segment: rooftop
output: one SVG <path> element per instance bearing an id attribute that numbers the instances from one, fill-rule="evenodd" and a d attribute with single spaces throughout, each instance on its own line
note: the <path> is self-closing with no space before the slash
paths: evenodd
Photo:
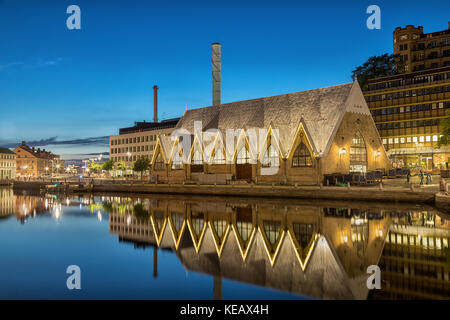
<path id="1" fill-rule="evenodd" d="M 139 122 L 135 122 L 135 125 L 131 127 L 124 128 L 120 128 L 119 131 L 119 135 L 124 134 L 140 132 L 156 130 L 160 129 L 173 128 L 175 127 L 180 119 L 181 118 L 172 118 L 174 119 L 170 119 L 164 120 L 160 122 L 145 122 L 147 121 Z"/>

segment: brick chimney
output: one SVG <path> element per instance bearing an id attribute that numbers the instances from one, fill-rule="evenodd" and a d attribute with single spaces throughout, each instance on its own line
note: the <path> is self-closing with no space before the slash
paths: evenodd
<path id="1" fill-rule="evenodd" d="M 213 89 L 213 104 L 214 106 L 222 104 L 221 103 L 221 44 L 219 43 L 213 43 L 212 46 L 212 63 L 213 67 L 212 71 Z"/>
<path id="2" fill-rule="evenodd" d="M 154 122 L 157 123 L 158 121 L 158 86 L 156 85 L 153 86 L 154 94 Z"/>

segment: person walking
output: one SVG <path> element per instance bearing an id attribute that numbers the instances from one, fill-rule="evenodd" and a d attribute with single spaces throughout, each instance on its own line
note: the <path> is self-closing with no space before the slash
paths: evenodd
<path id="1" fill-rule="evenodd" d="M 423 185 L 424 183 L 424 174 L 422 169 L 421 168 L 419 173 L 420 181 L 420 185 Z"/>

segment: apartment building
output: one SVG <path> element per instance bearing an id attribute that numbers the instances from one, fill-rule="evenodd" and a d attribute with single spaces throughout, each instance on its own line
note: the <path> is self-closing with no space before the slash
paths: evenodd
<path id="1" fill-rule="evenodd" d="M 398 27 L 393 31 L 393 44 L 394 54 L 400 55 L 405 65 L 405 72 L 412 72 L 443 67 L 450 66 L 450 22 L 448 22 L 448 29 L 431 33 L 423 33 L 423 27 L 421 26 L 416 27 L 412 25 L 409 25 L 404 28 Z"/>
<path id="2" fill-rule="evenodd" d="M 42 175 L 48 175 L 59 172 L 63 172 L 64 161 L 59 158 L 61 157 L 43 149 L 28 146 L 24 140 L 21 145 L 17 147 L 14 151 L 16 158 L 17 165 L 16 168 L 17 176 L 22 177 L 38 177 Z"/>
<path id="3" fill-rule="evenodd" d="M 3 180 L 8 180 L 15 179 L 16 175 L 16 156 L 14 152 L 7 148 L 4 148 L 0 147 L 0 181 Z"/>
<path id="4" fill-rule="evenodd" d="M 400 167 L 444 168 L 450 161 L 450 147 L 437 147 L 441 131 L 440 120 L 446 117 L 446 110 L 450 108 L 450 66 L 441 68 L 413 72 L 369 80 L 368 88 L 364 93 L 366 100 L 375 122 L 384 146 L 394 164 Z"/>
<path id="5" fill-rule="evenodd" d="M 156 122 L 136 122 L 134 126 L 126 128 L 119 129 L 119 135 L 111 136 L 110 139 L 110 159 L 115 163 L 122 161 L 128 166 L 132 166 L 133 162 L 142 157 L 151 159 L 156 145 L 158 135 L 170 135 L 180 119 L 176 118 Z"/>

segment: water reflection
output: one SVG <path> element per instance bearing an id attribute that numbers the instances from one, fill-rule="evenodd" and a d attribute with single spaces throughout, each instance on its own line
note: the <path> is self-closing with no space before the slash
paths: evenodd
<path id="1" fill-rule="evenodd" d="M 449 261 L 450 257 L 449 248 L 450 226 L 447 215 L 431 207 L 411 205 L 326 201 L 317 202 L 311 201 L 184 197 L 158 195 L 137 197 L 111 196 L 83 196 L 68 198 L 60 198 L 53 196 L 40 196 L 14 195 L 10 190 L 0 189 L 0 217 L 14 216 L 24 223 L 30 218 L 49 212 L 56 220 L 63 215 L 64 206 L 87 206 L 89 210 L 99 221 L 109 218 L 109 232 L 118 237 L 121 242 L 132 242 L 135 248 L 153 247 L 153 276 L 158 278 L 158 249 L 173 251 L 186 269 L 211 275 L 213 282 L 213 298 L 222 299 L 222 279 L 229 279 L 309 297 L 331 299 L 401 299 L 418 298 L 435 299 L 450 298 Z M 377 263 L 382 270 L 382 290 L 368 291 L 366 284 L 366 268 Z"/>
<path id="2" fill-rule="evenodd" d="M 448 271 L 446 262 L 450 229 L 449 222 L 432 207 L 375 205 L 371 204 L 324 202 L 293 202 L 288 205 L 283 201 L 276 201 L 216 199 L 210 201 L 186 199 L 156 199 L 111 197 L 107 200 L 112 204 L 110 218 L 110 232 L 123 240 L 145 243 L 174 251 L 187 269 L 214 275 L 215 297 L 222 296 L 218 287 L 222 277 L 312 297 L 334 299 L 399 298 L 450 298 Z M 366 285 L 366 268 L 373 264 L 379 264 L 383 271 L 383 289 L 369 295 Z M 420 263 L 411 253 L 406 257 L 398 247 L 398 241 L 412 241 L 413 237 L 415 242 L 408 242 L 420 256 Z M 399 283 L 408 279 L 414 289 L 401 295 L 395 294 Z M 398 261 L 397 254 L 403 258 L 401 269 Z M 416 282 L 428 282 L 422 286 L 416 286 Z M 406 236 L 399 238 L 399 232 L 403 232 Z"/>

